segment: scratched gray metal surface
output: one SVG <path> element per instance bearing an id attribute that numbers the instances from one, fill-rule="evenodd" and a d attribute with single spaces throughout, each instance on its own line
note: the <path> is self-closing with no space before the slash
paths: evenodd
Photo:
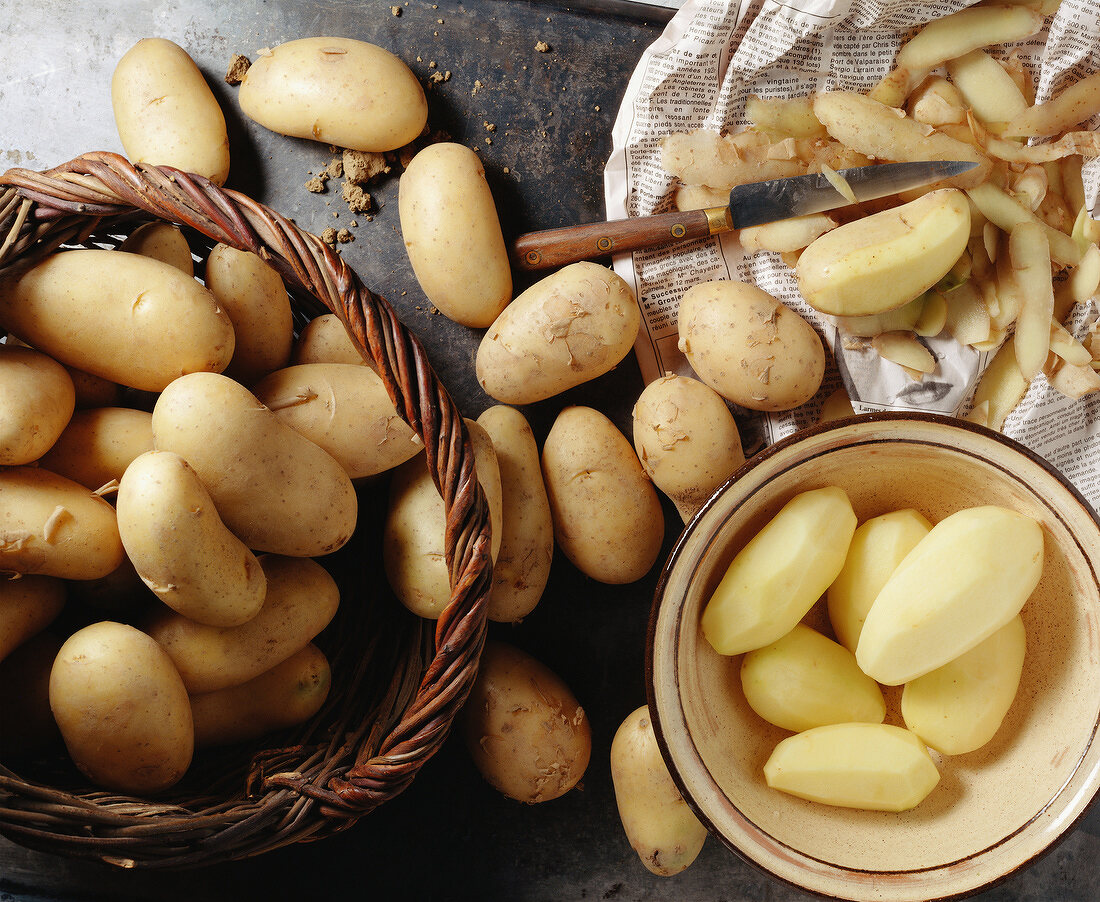
<path id="1" fill-rule="evenodd" d="M 113 64 L 136 39 L 154 34 L 186 46 L 206 73 L 230 119 L 233 162 L 230 183 L 317 231 L 353 218 L 333 195 L 309 195 L 302 183 L 331 157 L 325 147 L 271 135 L 242 119 L 222 76 L 230 57 L 299 36 L 333 33 L 374 41 L 402 56 L 425 81 L 437 70 L 452 76 L 429 90 L 432 126 L 480 150 L 508 233 L 596 219 L 603 215 L 602 168 L 610 148 L 610 126 L 630 73 L 645 46 L 660 33 L 662 16 L 621 0 L 589 0 L 580 6 L 523 0 L 326 0 L 207 2 L 203 0 L 121 0 L 108 4 L 68 0 L 0 1 L 0 167 L 44 168 L 95 149 L 120 150 L 110 111 L 108 84 Z M 616 813 L 607 757 L 613 732 L 623 717 L 644 700 L 643 665 L 645 625 L 656 575 L 630 587 L 599 587 L 558 566 L 542 604 L 520 627 L 493 629 L 544 660 L 574 687 L 592 720 L 595 752 L 582 790 L 535 808 L 512 803 L 486 787 L 454 740 L 427 765 L 408 791 L 339 837 L 266 855 L 255 860 L 173 875 L 124 872 L 35 853 L 0 839 L 0 900 L 13 900 L 330 898 L 528 900 L 804 900 L 812 898 L 759 872 L 710 839 L 693 867 L 675 879 L 660 879 L 646 872 L 624 838 Z M 489 404 L 471 375 L 476 336 L 430 313 L 411 276 L 397 233 L 395 182 L 377 192 L 382 208 L 370 223 L 361 216 L 342 252 L 369 286 L 388 297 L 426 344 L 439 372 L 470 416 Z M 1100 810 L 1095 806 L 1067 839 L 1034 865 L 978 897 L 986 902 L 1094 902 L 1100 898 Z M 642 388 L 636 366 L 629 360 L 599 382 L 528 411 L 540 437 L 561 401 L 596 404 L 626 429 L 631 401 Z M 551 45 L 548 54 L 534 51 L 539 40 Z M 391 15 L 390 3 L 401 3 L 401 17 Z"/>

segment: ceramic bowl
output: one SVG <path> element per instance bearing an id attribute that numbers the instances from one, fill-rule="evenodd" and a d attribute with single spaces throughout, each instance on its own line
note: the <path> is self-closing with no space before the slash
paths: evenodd
<path id="1" fill-rule="evenodd" d="M 1060 475 L 1025 447 L 983 428 L 939 416 L 886 413 L 851 418 L 803 431 L 766 449 L 745 464 L 687 525 L 661 574 L 649 627 L 646 686 L 659 742 L 676 783 L 703 823 L 729 848 L 784 881 L 819 895 L 851 900 L 927 900 L 963 896 L 985 888 L 1037 858 L 1072 827 L 1100 788 L 1100 527 L 1091 506 Z M 737 550 L 797 492 L 831 484 L 847 490 L 860 521 L 899 508 L 916 507 L 934 522 L 959 509 L 984 503 L 1010 507 L 1042 522 L 1047 542 L 1043 578 L 1022 612 L 1027 632 L 1027 652 L 1019 692 L 997 735 L 983 748 L 961 756 L 933 756 L 942 775 L 939 784 L 917 808 L 901 813 L 855 810 L 812 803 L 766 787 L 761 769 L 777 741 L 790 734 L 763 721 L 747 706 L 739 681 L 740 656 L 722 657 L 711 649 L 699 628 L 702 609 Z M 899 689 L 887 689 L 888 721 L 900 725 Z M 807 616 L 807 622 L 829 632 L 822 601 Z"/>

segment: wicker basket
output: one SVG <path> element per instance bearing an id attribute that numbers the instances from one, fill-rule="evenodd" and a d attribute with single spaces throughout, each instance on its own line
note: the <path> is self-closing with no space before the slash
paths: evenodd
<path id="1" fill-rule="evenodd" d="M 324 561 L 342 586 L 340 612 L 325 634 L 333 675 L 332 692 L 322 711 L 303 728 L 276 736 L 278 747 L 235 749 L 198 754 L 187 776 L 167 795 L 152 800 L 119 796 L 90 787 L 63 754 L 18 773 L 0 763 L 0 834 L 30 848 L 138 868 L 180 868 L 242 858 L 340 831 L 402 791 L 442 743 L 474 680 L 486 630 L 486 600 L 491 579 L 487 506 L 476 479 L 468 435 L 459 410 L 437 378 L 421 346 L 386 301 L 369 291 L 341 258 L 316 237 L 261 204 L 200 177 L 164 167 L 133 165 L 114 153 L 90 153 L 44 173 L 14 168 L 0 177 L 0 279 L 12 265 L 35 259 L 63 246 L 117 246 L 119 236 L 150 219 L 178 223 L 208 250 L 216 241 L 262 255 L 283 275 L 300 320 L 330 311 L 340 316 L 365 355 L 374 361 L 400 414 L 424 440 L 427 462 L 444 499 L 447 516 L 445 546 L 453 594 L 443 614 L 435 624 L 414 618 L 389 596 L 377 564 L 380 530 L 364 516 L 352 542 Z"/>

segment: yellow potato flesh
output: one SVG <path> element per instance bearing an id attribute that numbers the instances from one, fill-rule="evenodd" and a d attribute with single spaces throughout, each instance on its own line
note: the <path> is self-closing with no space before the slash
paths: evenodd
<path id="1" fill-rule="evenodd" d="M 934 191 L 904 205 L 858 219 L 825 233 L 809 245 L 799 258 L 796 269 L 800 290 L 809 304 L 821 312 L 841 316 L 860 316 L 880 313 L 903 306 L 923 294 L 950 271 L 966 247 L 970 232 L 970 208 L 965 195 L 956 189 Z"/>
<path id="2" fill-rule="evenodd" d="M 746 699 L 757 714 L 774 725 L 797 732 L 832 723 L 858 722 L 881 723 L 886 712 L 884 699 L 878 685 L 860 670 L 851 651 L 804 624 L 797 624 L 787 635 L 769 645 L 746 654 L 742 662 L 740 676 Z"/>
<path id="3" fill-rule="evenodd" d="M 701 624 L 706 638 L 719 654 L 734 655 L 770 644 L 789 632 L 820 597 L 842 569 L 857 520 L 845 491 L 834 486 L 803 492 L 791 499 L 734 558 L 703 612 Z"/>
<path id="4" fill-rule="evenodd" d="M 980 506 L 959 511 L 940 521 L 900 564 L 877 597 L 866 617 L 855 654 L 864 673 L 887 685 L 900 685 L 938 668 L 974 647 L 1017 615 L 1041 578 L 1044 554 L 1044 534 L 1040 523 L 1013 511 L 995 506 Z"/>
<path id="5" fill-rule="evenodd" d="M 978 749 L 993 738 L 1015 698 L 1021 677 L 1026 647 L 1026 635 L 1022 619 L 1017 616 L 988 638 L 963 655 L 935 670 L 906 684 L 902 694 L 901 709 L 906 726 L 932 748 L 946 755 L 964 754 Z"/>
<path id="6" fill-rule="evenodd" d="M 932 528 L 932 524 L 916 510 L 904 508 L 867 520 L 856 529 L 842 571 L 827 591 L 827 604 L 830 621 L 839 643 L 854 654 L 867 613 L 879 592 L 900 562 Z"/>
<path id="7" fill-rule="evenodd" d="M 911 809 L 925 799 L 939 781 L 939 773 L 926 748 L 916 735 L 902 728 L 887 724 L 845 723 L 822 726 L 788 737 L 776 746 L 764 767 L 765 779 L 770 787 L 813 801 L 835 806 L 896 812 Z"/>

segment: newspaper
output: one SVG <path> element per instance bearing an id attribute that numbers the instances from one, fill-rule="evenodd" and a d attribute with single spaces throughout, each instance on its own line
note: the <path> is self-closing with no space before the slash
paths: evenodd
<path id="1" fill-rule="evenodd" d="M 699 128 L 738 130 L 747 125 L 743 108 L 747 95 L 791 97 L 828 89 L 868 91 L 891 69 L 898 46 L 920 25 L 973 4 L 962 0 L 917 3 L 889 0 L 687 0 L 662 34 L 645 52 L 630 80 L 613 129 L 613 150 L 605 170 L 605 194 L 609 220 L 674 210 L 674 180 L 660 165 L 660 142 L 667 134 Z M 803 315 L 819 331 L 832 359 L 817 399 L 791 412 L 764 415 L 736 409 L 748 454 L 819 420 L 822 400 L 843 385 L 856 411 L 915 410 L 962 416 L 989 357 L 942 335 L 926 341 L 938 361 L 936 372 L 917 382 L 873 352 L 845 348 L 833 323 L 810 308 L 800 296 L 793 273 L 773 252 L 745 255 L 734 232 L 671 248 L 617 256 L 613 268 L 633 287 L 643 313 L 643 325 L 635 351 L 646 383 L 667 372 L 692 375 L 691 367 L 677 348 L 678 300 L 691 284 L 720 278 L 753 282 Z M 1100 506 L 1100 454 L 1100 395 L 1071 400 L 1051 389 L 1041 375 L 1003 426 L 1004 433 L 1022 442 L 1064 473 L 1096 509 Z M 1036 79 L 1038 101 L 1049 99 L 1069 76 L 1079 77 L 1100 68 L 1100 6 L 1093 0 L 1065 0 L 1041 33 L 1015 46 Z M 1100 162 L 1085 162 L 1086 200 L 1096 217 Z M 1080 337 L 1096 317 L 1095 303 L 1077 311 L 1073 321 Z"/>

